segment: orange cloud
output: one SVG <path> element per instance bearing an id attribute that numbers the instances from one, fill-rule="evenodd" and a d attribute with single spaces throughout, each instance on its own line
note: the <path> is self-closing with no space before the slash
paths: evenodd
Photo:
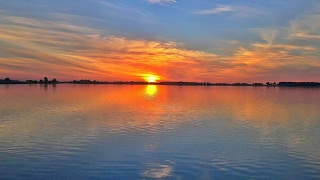
<path id="1" fill-rule="evenodd" d="M 61 22 L 52 22 L 16 17 L 5 17 L 0 20 L 0 64 L 1 68 L 0 75 L 7 77 L 33 78 L 37 79 L 43 76 L 51 76 L 61 80 L 85 79 L 108 80 L 129 80 L 140 81 L 144 78 L 143 74 L 151 74 L 164 81 L 176 81 L 180 80 L 193 81 L 228 82 L 236 82 L 241 81 L 252 82 L 261 80 L 276 81 L 278 76 L 282 73 L 288 76 L 301 71 L 297 76 L 307 72 L 312 72 L 315 77 L 320 77 L 316 71 L 320 66 L 319 59 L 313 55 L 318 49 L 313 46 L 303 46 L 272 42 L 276 36 L 273 30 L 268 36 L 268 30 L 259 32 L 264 33 L 263 39 L 267 40 L 267 44 L 253 43 L 245 48 L 240 43 L 234 54 L 228 57 L 222 57 L 218 55 L 206 52 L 184 49 L 179 43 L 154 41 L 143 39 L 133 39 L 105 34 L 95 29 L 71 25 Z"/>

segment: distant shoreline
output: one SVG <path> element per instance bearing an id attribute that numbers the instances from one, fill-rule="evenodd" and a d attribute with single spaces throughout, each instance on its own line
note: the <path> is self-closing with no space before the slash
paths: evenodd
<path id="1" fill-rule="evenodd" d="M 44 80 L 37 81 L 35 80 L 25 80 L 27 81 L 12 80 L 8 78 L 2 79 L 0 79 L 0 84 L 42 84 L 46 85 L 51 84 L 104 84 L 125 85 L 166 85 L 187 86 L 257 86 L 278 87 L 320 87 L 320 82 L 283 82 L 275 83 L 277 82 L 272 83 L 268 82 L 264 84 L 262 83 L 251 83 L 253 84 L 247 83 L 222 83 L 200 82 L 194 82 L 180 81 L 154 82 L 132 81 L 110 81 L 82 80 L 66 81 L 60 82 L 55 79 L 51 81 L 49 81 L 45 76 Z"/>

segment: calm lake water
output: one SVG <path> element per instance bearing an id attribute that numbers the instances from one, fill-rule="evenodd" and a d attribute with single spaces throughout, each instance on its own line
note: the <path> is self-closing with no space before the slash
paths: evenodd
<path id="1" fill-rule="evenodd" d="M 320 179 L 320 88 L 248 87 L 215 87 L 136 85 L 86 85 L 59 84 L 55 85 L 0 85 L 0 179 L 158 179 Z"/>

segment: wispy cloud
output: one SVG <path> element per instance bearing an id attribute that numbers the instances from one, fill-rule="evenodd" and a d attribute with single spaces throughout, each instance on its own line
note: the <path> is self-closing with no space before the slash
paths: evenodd
<path id="1" fill-rule="evenodd" d="M 233 15 L 241 17 L 247 17 L 256 14 L 262 14 L 263 12 L 258 10 L 258 9 L 253 8 L 245 6 L 240 6 L 222 5 L 217 5 L 216 7 L 211 9 L 206 10 L 202 10 L 195 13 L 198 14 L 207 15 L 214 14 L 230 13 L 233 13 Z"/>
<path id="2" fill-rule="evenodd" d="M 122 9 L 122 8 L 115 4 L 114 4 L 100 0 L 93 0 L 91 1 L 96 2 L 105 6 L 106 7 L 116 9 Z"/>
<path id="3" fill-rule="evenodd" d="M 141 16 L 145 18 L 150 18 L 150 16 L 154 16 L 148 12 L 137 9 L 138 8 L 131 7 L 127 5 L 123 4 L 119 2 L 117 4 L 113 3 L 106 2 L 101 0 L 92 0 L 92 1 L 100 4 L 106 7 L 106 8 L 113 9 L 122 13 L 125 12 L 125 14 L 129 13 L 130 14 L 134 14 L 136 16 Z M 132 18 L 131 16 L 130 18 Z"/>
<path id="4" fill-rule="evenodd" d="M 304 32 L 298 32 L 300 33 L 291 34 L 292 37 L 300 39 L 320 39 L 320 35 L 311 35 Z"/>
<path id="5" fill-rule="evenodd" d="M 148 0 L 149 3 L 156 4 L 163 4 L 170 3 L 174 3 L 177 1 L 175 0 Z"/>
<path id="6" fill-rule="evenodd" d="M 230 7 L 232 6 L 226 5 L 218 5 L 218 6 L 212 9 L 208 10 L 203 10 L 198 12 L 198 14 L 216 14 L 224 12 L 229 12 L 236 11 Z"/>
<path id="7" fill-rule="evenodd" d="M 9 16 L 0 18 L 0 77 L 7 77 L 9 73 L 12 78 L 22 75 L 29 78 L 47 76 L 69 80 L 83 78 L 102 80 L 142 80 L 141 74 L 156 74 L 163 80 L 177 80 L 227 82 L 244 81 L 251 82 L 257 80 L 278 81 L 280 76 L 295 77 L 304 76 L 311 72 L 315 78 L 320 78 L 320 64 L 318 55 L 319 47 L 307 43 L 301 44 L 291 39 L 287 40 L 278 38 L 279 33 L 283 37 L 290 37 L 290 30 L 283 28 L 272 28 L 258 29 L 254 31 L 261 36 L 261 40 L 245 46 L 240 43 L 232 48 L 233 54 L 224 57 L 211 53 L 186 49 L 176 42 L 139 39 L 117 36 L 93 28 L 83 27 L 63 21 L 48 21 L 22 17 L 14 17 Z M 305 28 L 303 32 L 312 32 Z"/>
<path id="8" fill-rule="evenodd" d="M 290 33 L 292 34 L 290 34 L 292 38 L 302 39 L 309 40 L 316 40 L 320 39 L 320 23 L 319 25 L 320 19 L 320 15 L 318 14 L 314 15 L 301 16 L 297 19 L 291 22 Z"/>
<path id="9" fill-rule="evenodd" d="M 320 45 L 318 41 L 320 38 L 320 26 L 318 22 L 320 21 L 320 15 L 314 15 L 300 15 L 297 19 L 290 21 L 290 26 L 286 27 L 273 27 L 257 28 L 252 30 L 253 32 L 258 34 L 267 44 L 269 48 L 273 48 L 286 47 L 285 49 L 289 50 L 303 50 L 307 53 L 311 53 L 308 51 L 313 51 L 316 53 L 320 51 Z M 255 47 L 258 44 L 262 45 L 262 43 L 254 43 Z"/>
<path id="10" fill-rule="evenodd" d="M 0 63 L 2 70 L 0 74 L 9 72 L 13 75 L 26 74 L 30 74 L 34 77 L 42 73 L 47 76 L 54 76 L 59 79 L 68 79 L 87 78 L 101 80 L 141 80 L 141 74 L 155 74 L 161 76 L 161 80 L 186 80 L 195 81 L 198 79 L 209 80 L 213 72 L 216 77 L 225 75 L 232 76 L 231 70 L 245 66 L 245 63 L 234 62 L 232 59 L 221 59 L 215 54 L 198 51 L 188 50 L 179 47 L 179 43 L 153 41 L 142 39 L 133 39 L 105 34 L 100 34 L 94 29 L 82 28 L 75 25 L 66 26 L 63 22 L 56 22 L 56 23 L 25 18 L 13 17 L 7 17 L 2 19 L 0 37 L 2 42 L 0 44 Z"/>

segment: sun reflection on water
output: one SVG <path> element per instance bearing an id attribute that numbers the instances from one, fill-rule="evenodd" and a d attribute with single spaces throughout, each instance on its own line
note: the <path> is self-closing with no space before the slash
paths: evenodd
<path id="1" fill-rule="evenodd" d="M 157 87 L 156 85 L 147 85 L 145 92 L 148 97 L 155 97 L 156 96 L 158 92 Z"/>

